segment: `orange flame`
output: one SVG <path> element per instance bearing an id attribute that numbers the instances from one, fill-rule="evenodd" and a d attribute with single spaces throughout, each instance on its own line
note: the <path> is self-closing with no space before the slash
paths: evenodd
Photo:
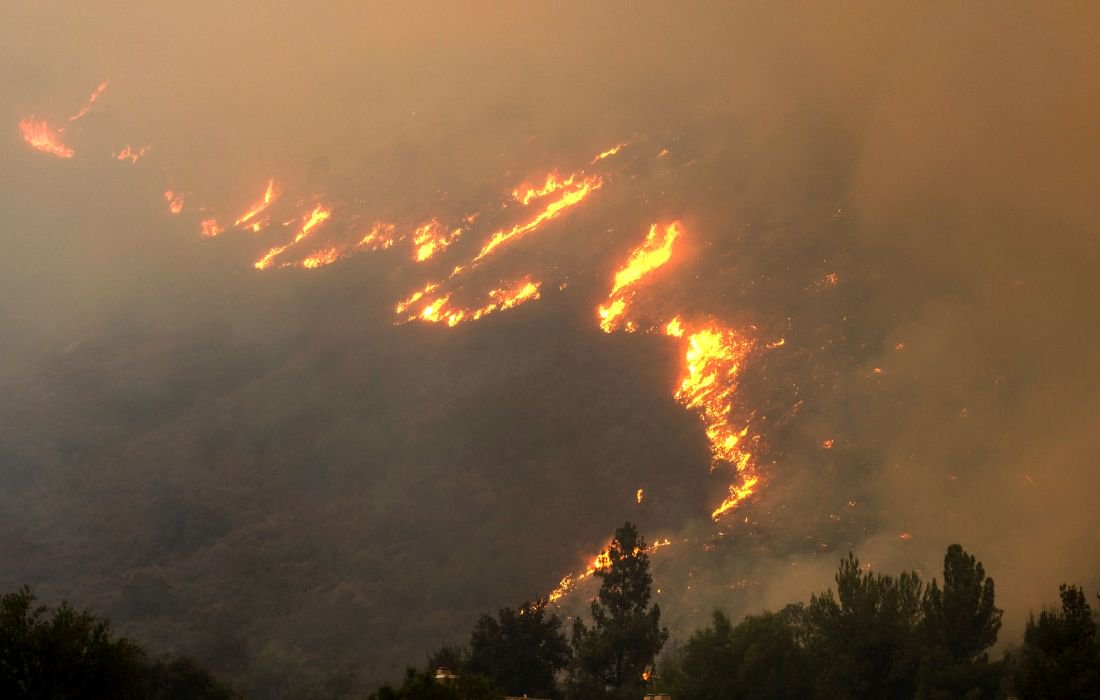
<path id="1" fill-rule="evenodd" d="M 513 199 L 527 206 L 531 201 L 545 197 L 559 190 L 573 185 L 577 174 L 574 173 L 563 179 L 555 170 L 546 176 L 543 185 L 538 186 L 525 183 L 514 189 L 512 195 Z"/>
<path id="2" fill-rule="evenodd" d="M 205 219 L 200 222 L 200 231 L 202 236 L 207 238 L 219 236 L 224 230 L 219 224 L 216 219 L 211 218 Z"/>
<path id="3" fill-rule="evenodd" d="M 629 303 L 624 292 L 650 273 L 666 264 L 670 260 L 673 244 L 683 231 L 681 222 L 675 221 L 664 227 L 663 237 L 659 237 L 659 224 L 652 224 L 642 244 L 631 252 L 626 263 L 615 273 L 614 282 L 608 304 L 599 306 L 597 310 L 601 328 L 606 332 L 611 332 L 619 327 L 617 320 L 625 311 Z M 628 326 L 628 330 L 634 329 Z"/>
<path id="4" fill-rule="evenodd" d="M 115 158 L 120 161 L 124 161 L 129 160 L 133 165 L 141 158 L 145 156 L 150 149 L 148 146 L 143 147 L 138 150 L 133 149 L 128 144 L 124 149 L 115 155 Z"/>
<path id="5" fill-rule="evenodd" d="M 413 244 L 415 248 L 415 253 L 414 257 L 417 262 L 422 262 L 430 258 L 436 253 L 451 245 L 463 233 L 463 229 L 457 227 L 449 232 L 435 218 L 415 229 L 413 236 Z"/>
<path id="6" fill-rule="evenodd" d="M 234 227 L 239 227 L 252 221 L 269 207 L 276 197 L 276 188 L 274 179 L 269 179 L 265 192 L 262 198 L 252 206 L 234 222 Z M 259 229 L 258 221 L 253 223 L 252 230 L 257 233 Z"/>
<path id="7" fill-rule="evenodd" d="M 445 323 L 449 326 L 453 327 L 464 321 L 477 320 L 492 313 L 513 308 L 528 301 L 539 298 L 541 282 L 532 281 L 529 276 L 518 281 L 500 288 L 492 290 L 488 293 L 491 302 L 479 308 L 468 308 L 455 307 L 450 304 L 450 293 L 433 298 L 421 307 L 420 311 L 409 316 L 406 320 L 418 320 L 434 323 Z M 429 291 L 426 286 L 424 293 L 418 292 L 398 306 L 398 313 L 403 313 L 408 306 L 421 298 Z"/>
<path id="8" fill-rule="evenodd" d="M 164 197 L 168 204 L 169 209 L 172 214 L 178 214 L 182 212 L 184 204 L 184 198 L 182 193 L 175 192 L 172 190 L 168 190 L 164 192 Z"/>
<path id="9" fill-rule="evenodd" d="M 561 579 L 557 587 L 547 595 L 548 602 L 556 602 L 573 591 L 582 581 L 598 572 L 611 567 L 610 544 L 595 556 L 582 572 L 568 574 Z M 647 544 L 645 552 L 651 554 L 671 544 L 668 538 Z M 638 555 L 641 550 L 636 547 L 632 554 Z"/>
<path id="10" fill-rule="evenodd" d="M 93 105 L 99 97 L 106 89 L 109 81 L 102 81 L 92 93 L 83 107 L 75 114 L 69 118 L 69 122 L 74 122 L 82 118 L 89 113 Z"/>
<path id="11" fill-rule="evenodd" d="M 62 142 L 58 132 L 51 128 L 45 120 L 37 120 L 32 116 L 20 120 L 20 128 L 24 141 L 36 150 L 53 155 L 60 158 L 72 158 L 75 152 Z"/>
<path id="12" fill-rule="evenodd" d="M 597 175 L 585 179 L 569 188 L 557 199 L 551 202 L 534 218 L 524 223 L 515 225 L 509 230 L 500 230 L 494 233 L 475 258 L 473 262 L 478 262 L 490 254 L 498 247 L 513 239 L 523 236 L 538 229 L 541 225 L 556 218 L 569 209 L 584 200 L 594 191 L 602 187 L 603 182 Z"/>
<path id="13" fill-rule="evenodd" d="M 358 246 L 370 250 L 387 249 L 393 246 L 396 242 L 395 233 L 396 227 L 392 224 L 384 224 L 377 221 L 365 236 L 359 241 Z"/>
<path id="14" fill-rule="evenodd" d="M 261 270 L 268 268 L 275 258 L 310 235 L 316 228 L 331 216 L 331 211 L 318 204 L 306 218 L 301 228 L 292 241 L 284 245 L 272 248 L 261 258 L 254 263 L 255 268 Z"/>
<path id="15" fill-rule="evenodd" d="M 627 142 L 623 142 L 597 155 L 591 162 L 592 165 L 602 160 L 615 155 L 619 153 L 624 146 L 628 145 Z"/>
<path id="16" fill-rule="evenodd" d="M 748 426 L 738 429 L 731 424 L 731 400 L 736 390 L 741 366 L 753 344 L 730 329 L 715 326 L 704 328 L 688 335 L 685 356 L 685 372 L 674 396 L 683 406 L 698 413 L 703 423 L 714 460 L 728 462 L 740 478 L 740 485 L 730 485 L 729 496 L 711 514 L 716 519 L 753 494 L 759 481 L 752 463 L 752 455 L 743 449 L 742 443 L 748 432 Z"/>

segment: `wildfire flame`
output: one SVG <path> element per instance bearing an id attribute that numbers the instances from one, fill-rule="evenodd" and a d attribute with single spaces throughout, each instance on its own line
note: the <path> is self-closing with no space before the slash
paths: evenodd
<path id="1" fill-rule="evenodd" d="M 307 237 L 321 224 L 330 218 L 331 211 L 318 204 L 307 217 L 293 240 L 286 244 L 272 248 L 262 257 L 254 263 L 254 267 L 259 270 L 268 269 L 275 258 Z"/>
<path id="2" fill-rule="evenodd" d="M 473 321 L 495 312 L 510 309 L 528 301 L 539 298 L 541 282 L 534 281 L 528 276 L 518 281 L 489 292 L 490 303 L 476 308 L 463 308 L 450 305 L 451 294 L 446 294 L 433 298 L 422 306 L 420 311 L 411 315 L 406 320 L 418 320 L 435 323 L 445 323 L 449 326 L 453 327 L 464 321 Z M 418 292 L 400 307 L 399 313 L 403 312 L 408 306 L 423 297 L 425 293 Z"/>
<path id="3" fill-rule="evenodd" d="M 240 227 L 253 221 L 252 230 L 257 233 L 261 227 L 256 219 L 261 214 L 269 207 L 276 197 L 276 184 L 274 179 L 269 179 L 265 192 L 262 198 L 254 204 L 234 222 L 234 227 Z"/>
<path id="4" fill-rule="evenodd" d="M 603 180 L 597 176 L 593 176 L 584 179 L 579 182 L 569 186 L 560 197 L 551 202 L 533 218 L 523 223 L 515 225 L 507 230 L 502 229 L 492 234 L 489 240 L 474 259 L 475 263 L 480 261 L 492 253 L 495 249 L 511 240 L 521 237 L 538 229 L 545 223 L 557 218 L 567 210 L 583 201 L 593 192 L 603 186 Z"/>
<path id="5" fill-rule="evenodd" d="M 219 224 L 216 219 L 211 218 L 205 219 L 200 222 L 200 231 L 202 236 L 207 238 L 219 236 L 224 230 Z"/>
<path id="6" fill-rule="evenodd" d="M 124 149 L 115 155 L 115 158 L 120 161 L 128 161 L 132 164 L 135 164 L 141 158 L 145 156 L 150 149 L 148 146 L 143 147 L 138 150 L 134 150 L 131 146 L 127 145 Z"/>
<path id="7" fill-rule="evenodd" d="M 164 191 L 164 197 L 168 204 L 169 210 L 172 214 L 179 214 L 182 212 L 184 205 L 184 198 L 182 194 L 171 190 Z"/>
<path id="8" fill-rule="evenodd" d="M 103 92 L 107 89 L 109 81 L 102 81 L 91 94 L 85 104 L 79 111 L 69 118 L 69 122 L 74 122 L 86 116 L 90 111 L 92 106 Z"/>
<path id="9" fill-rule="evenodd" d="M 72 158 L 75 152 L 62 142 L 58 131 L 54 130 L 45 120 L 37 120 L 32 116 L 20 120 L 20 128 L 24 141 L 36 150 L 62 158 Z"/>
<path id="10" fill-rule="evenodd" d="M 626 263 L 615 273 L 613 285 L 608 304 L 599 306 L 597 310 L 601 328 L 608 333 L 618 328 L 618 319 L 624 314 L 629 303 L 626 291 L 650 273 L 666 264 L 671 258 L 672 246 L 683 230 L 681 222 L 675 221 L 664 227 L 663 236 L 660 235 L 658 224 L 652 224 L 642 244 L 631 252 Z"/>
<path id="11" fill-rule="evenodd" d="M 415 229 L 413 236 L 413 243 L 415 250 L 414 258 L 418 263 L 429 259 L 436 253 L 448 247 L 463 234 L 463 229 L 458 228 L 448 231 L 435 218 Z"/>

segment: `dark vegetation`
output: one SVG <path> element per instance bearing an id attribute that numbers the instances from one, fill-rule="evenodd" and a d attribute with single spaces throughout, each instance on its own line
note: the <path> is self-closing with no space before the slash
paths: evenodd
<path id="1" fill-rule="evenodd" d="M 239 696 L 190 658 L 182 657 L 151 658 L 131 640 L 114 636 L 108 623 L 87 611 L 77 610 L 65 602 L 53 609 L 38 604 L 30 587 L 0 597 L 0 697 L 63 700 L 84 698 L 110 700 L 146 699 L 151 700 L 222 700 Z"/>
<path id="2" fill-rule="evenodd" d="M 669 633 L 660 626 L 660 607 L 649 605 L 652 580 L 644 541 L 630 523 L 617 531 L 609 549 L 609 564 L 595 573 L 602 579 L 598 596 L 591 604 L 591 624 L 575 618 L 569 647 L 558 615 L 548 614 L 544 600 L 501 610 L 497 616 L 483 615 L 471 633 L 469 647 L 445 646 L 429 657 L 427 670 L 409 669 L 401 687 L 383 687 L 370 697 L 379 700 L 430 698 L 479 700 L 507 696 L 583 699 L 638 699 L 648 692 L 668 692 L 677 700 L 724 700 L 776 698 L 915 698 L 931 700 L 999 698 L 1100 698 L 1100 649 L 1097 618 L 1080 588 L 1062 585 L 1060 609 L 1047 609 L 1029 620 L 1022 645 L 1009 647 L 1001 660 L 989 658 L 1001 625 L 1002 610 L 996 607 L 994 583 L 980 562 L 957 544 L 947 548 L 942 579 L 924 583 L 914 571 L 894 576 L 871 572 L 852 554 L 840 562 L 833 589 L 782 609 L 749 616 L 736 625 L 722 610 L 714 610 L 712 623 L 657 659 Z M 454 679 L 436 679 L 431 671 L 442 666 L 456 675 Z"/>

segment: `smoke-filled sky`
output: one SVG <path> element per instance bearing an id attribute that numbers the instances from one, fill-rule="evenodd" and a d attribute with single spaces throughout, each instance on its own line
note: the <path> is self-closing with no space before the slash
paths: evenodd
<path id="1" fill-rule="evenodd" d="M 339 603 L 361 612 L 365 628 L 388 607 L 422 615 L 403 651 L 462 636 L 471 618 L 439 611 L 497 608 L 552 588 L 628 516 L 649 536 L 691 541 L 669 549 L 670 618 L 694 625 L 715 604 L 741 614 L 803 598 L 828 586 L 837 559 L 850 548 L 880 571 L 915 568 L 932 577 L 948 543 L 960 542 L 986 564 L 1007 617 L 1003 640 L 1017 637 L 1028 612 L 1055 598 L 1058 582 L 1100 583 L 1099 277 L 1100 11 L 1093 3 L 939 5 L 693 3 L 689 8 L 648 3 L 233 3 L 162 4 L 8 3 L 0 13 L 0 158 L 0 335 L 3 429 L 5 586 L 26 582 L 112 610 L 128 630 L 173 646 L 183 612 L 237 604 L 258 577 L 270 584 L 250 614 L 279 620 Z M 502 202 L 518 183 L 585 168 L 604 177 L 593 200 L 471 274 L 467 295 L 530 274 L 545 280 L 541 299 L 457 328 L 393 325 L 392 304 L 430 279 L 403 253 L 360 254 L 319 269 L 254 270 L 253 259 L 293 234 L 293 227 L 261 243 L 240 230 L 202 240 L 197 221 L 212 213 L 229 223 L 276 177 L 287 205 L 329 202 L 337 209 L 325 233 L 379 219 L 409 224 L 481 213 L 453 249 L 469 259 L 495 225 L 513 221 Z M 762 488 L 727 521 L 712 526 L 707 515 L 726 485 L 709 471 L 703 426 L 673 400 L 681 361 L 667 338 L 600 331 L 595 316 L 617 268 L 653 223 L 677 219 L 686 231 L 667 266 L 638 296 L 656 322 L 684 312 L 733 328 L 757 344 L 743 365 L 732 414 L 751 426 Z M 31 113 L 61 124 L 104 79 L 110 86 L 64 137 L 76 156 L 64 160 L 30 150 L 20 137 L 19 120 Z M 452 580 L 457 593 L 392 592 L 390 578 L 408 557 Z M 280 571 L 301 566 L 322 571 L 326 599 L 280 588 Z M 424 544 L 456 499 L 467 506 L 444 550 Z M 306 628 L 283 645 L 307 656 L 333 640 Z M 484 541 L 493 513 L 516 525 L 515 541 Z M 254 670 L 269 651 L 261 624 L 245 643 Z M 634 490 L 652 483 L 670 494 L 637 513 Z M 111 159 L 124 145 L 151 148 L 135 165 Z M 163 190 L 186 192 L 185 212 L 169 214 Z M 148 601 L 154 588 L 173 601 L 150 612 L 126 596 Z M 603 512 L 577 494 L 594 491 L 614 506 Z M 592 156 L 622 142 L 622 153 L 592 166 Z M 726 541 L 726 556 L 703 553 L 702 542 Z M 211 658 L 200 636 L 177 644 Z M 287 532 L 303 530 L 309 545 L 287 544 Z M 562 527 L 561 539 L 522 533 Z M 387 657 L 374 674 L 404 663 Z M 393 543 L 367 553 L 362 541 Z"/>

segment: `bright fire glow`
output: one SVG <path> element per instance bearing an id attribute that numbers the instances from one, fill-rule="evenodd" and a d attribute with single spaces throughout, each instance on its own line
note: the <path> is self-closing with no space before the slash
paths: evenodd
<path id="1" fill-rule="evenodd" d="M 69 122 L 74 122 L 82 118 L 89 113 L 93 105 L 108 86 L 108 81 L 102 81 L 92 93 L 83 107 L 75 114 L 69 118 Z"/>
<path id="2" fill-rule="evenodd" d="M 286 244 L 272 248 L 261 258 L 254 263 L 254 267 L 259 270 L 268 269 L 275 258 L 310 235 L 318 226 L 330 218 L 331 211 L 318 204 L 307 217 L 293 240 Z"/>
<path id="3" fill-rule="evenodd" d="M 686 336 L 685 370 L 675 395 L 676 399 L 686 408 L 697 412 L 702 420 L 715 463 L 721 461 L 731 464 L 741 482 L 730 486 L 729 495 L 711 514 L 716 519 L 752 495 L 759 480 L 752 463 L 752 454 L 744 449 L 743 443 L 748 431 L 748 425 L 738 429 L 731 422 L 731 401 L 737 389 L 738 377 L 744 360 L 753 344 L 730 329 L 717 326 L 703 328 Z"/>
<path id="4" fill-rule="evenodd" d="M 63 143 L 58 132 L 51 128 L 45 120 L 37 120 L 32 116 L 20 120 L 20 128 L 24 141 L 36 150 L 62 158 L 72 158 L 75 152 Z"/>
<path id="5" fill-rule="evenodd" d="M 563 179 L 556 171 L 552 171 L 546 177 L 542 185 L 523 184 L 513 190 L 512 198 L 524 205 L 528 205 L 531 201 L 545 197 L 563 188 L 572 187 L 577 176 L 576 172 Z"/>
<path id="6" fill-rule="evenodd" d="M 594 191 L 600 188 L 603 183 L 599 177 L 595 176 L 584 179 L 567 189 L 559 198 L 552 201 L 537 215 L 531 220 L 514 226 L 510 229 L 496 231 L 474 259 L 476 263 L 492 253 L 495 249 L 511 240 L 521 237 L 536 230 L 545 223 L 556 218 L 569 209 L 584 200 Z"/>
<path id="7" fill-rule="evenodd" d="M 663 232 L 657 224 L 652 224 L 642 244 L 631 252 L 625 264 L 615 273 L 613 287 L 607 304 L 599 306 L 597 310 L 601 328 L 607 333 L 619 328 L 619 319 L 625 312 L 629 303 L 626 291 L 650 273 L 666 264 L 670 259 L 674 242 L 683 232 L 682 223 L 675 221 L 663 227 Z"/>
<path id="8" fill-rule="evenodd" d="M 464 321 L 475 321 L 489 314 L 513 308 L 528 301 L 539 298 L 541 282 L 533 281 L 529 276 L 518 281 L 490 291 L 488 295 L 491 301 L 484 306 L 473 308 L 454 307 L 450 302 L 451 294 L 446 294 L 430 299 L 416 312 L 409 316 L 407 320 L 418 320 L 434 323 L 445 323 L 449 326 L 453 327 Z M 410 305 L 425 295 L 418 292 L 403 305 L 399 305 L 398 313 L 402 313 Z"/>
<path id="9" fill-rule="evenodd" d="M 590 163 L 594 164 L 602 160 L 615 155 L 619 153 L 628 143 L 624 142 L 616 145 L 613 147 L 597 155 Z"/>
<path id="10" fill-rule="evenodd" d="M 124 149 L 115 155 L 115 158 L 120 161 L 128 161 L 133 164 L 137 162 L 140 158 L 144 157 L 150 149 L 146 146 L 136 150 L 127 145 Z"/>
<path id="11" fill-rule="evenodd" d="M 200 231 L 202 236 L 207 238 L 219 236 L 224 230 L 219 224 L 216 219 L 211 218 L 205 219 L 200 222 Z"/>
<path id="12" fill-rule="evenodd" d="M 252 230 L 257 233 L 259 229 L 257 217 L 265 211 L 276 198 L 276 184 L 274 179 L 269 179 L 263 197 L 255 203 L 233 223 L 236 228 L 252 222 Z"/>
<path id="13" fill-rule="evenodd" d="M 432 219 L 415 230 L 413 234 L 413 243 L 415 250 L 414 258 L 418 263 L 429 259 L 436 253 L 449 246 L 462 235 L 464 229 L 456 228 L 449 231 L 436 219 Z"/>
<path id="14" fill-rule="evenodd" d="M 168 190 L 164 192 L 164 197 L 168 204 L 169 210 L 172 214 L 178 214 L 182 212 L 184 204 L 184 198 L 182 193 L 179 193 L 172 190 Z"/>

